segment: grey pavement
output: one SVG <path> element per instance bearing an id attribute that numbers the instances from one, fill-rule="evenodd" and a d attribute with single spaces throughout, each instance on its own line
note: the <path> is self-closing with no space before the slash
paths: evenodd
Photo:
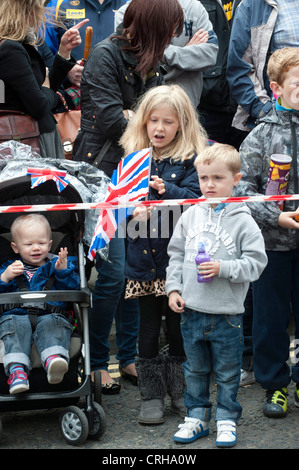
<path id="1" fill-rule="evenodd" d="M 111 350 L 110 371 L 120 382 L 122 386 L 120 394 L 111 396 L 102 395 L 102 406 L 107 418 L 107 429 L 104 435 L 97 441 L 87 439 L 78 449 L 100 451 L 98 463 L 109 464 L 116 464 L 123 463 L 127 466 L 134 467 L 133 462 L 127 461 L 121 462 L 120 457 L 126 458 L 138 456 L 139 460 L 150 465 L 154 463 L 154 459 L 158 459 L 156 464 L 178 464 L 187 463 L 187 456 L 194 456 L 196 462 L 188 462 L 199 464 L 200 450 L 207 449 L 220 451 L 215 447 L 216 430 L 215 421 L 211 421 L 209 435 L 190 444 L 178 444 L 173 441 L 173 435 L 182 419 L 171 413 L 169 397 L 165 401 L 165 423 L 160 425 L 138 425 L 138 415 L 140 407 L 140 398 L 138 387 L 119 376 L 118 365 L 115 356 L 115 331 L 113 327 L 110 337 Z M 282 419 L 270 419 L 264 416 L 262 410 L 266 392 L 256 383 L 249 386 L 240 388 L 238 398 L 244 412 L 237 428 L 238 441 L 236 446 L 230 450 L 258 450 L 299 449 L 298 427 L 299 417 L 299 410 L 294 403 L 294 384 L 289 385 L 289 396 L 288 415 Z M 48 410 L 1 413 L 1 417 L 3 430 L 0 439 L 0 450 L 21 449 L 41 449 L 46 450 L 77 449 L 65 442 L 61 435 L 59 421 L 60 409 L 55 408 Z M 211 384 L 211 402 L 215 405 L 216 395 L 216 386 Z M 172 462 L 159 460 L 162 452 L 169 458 L 182 459 Z"/>

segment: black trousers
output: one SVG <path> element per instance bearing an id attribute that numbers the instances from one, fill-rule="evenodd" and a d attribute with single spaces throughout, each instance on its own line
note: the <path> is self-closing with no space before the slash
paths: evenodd
<path id="1" fill-rule="evenodd" d="M 169 345 L 169 356 L 174 356 L 181 357 L 185 356 L 180 327 L 180 323 L 181 315 L 171 310 L 168 306 L 168 298 L 164 296 L 147 295 L 139 297 L 140 318 L 139 335 L 138 347 L 139 351 L 139 356 L 142 358 L 152 358 L 158 355 L 160 347 L 160 334 L 162 322 L 162 316 L 165 316 L 167 340 Z"/>

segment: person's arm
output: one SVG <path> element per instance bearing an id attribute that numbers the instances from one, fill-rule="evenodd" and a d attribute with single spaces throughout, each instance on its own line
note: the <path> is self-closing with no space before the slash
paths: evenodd
<path id="1" fill-rule="evenodd" d="M 182 36 L 185 35 L 185 30 L 180 38 L 174 38 L 172 42 L 165 50 L 163 58 L 163 64 L 166 65 L 166 69 L 171 68 L 172 73 L 175 68 L 177 76 L 184 71 L 203 71 L 207 68 L 215 65 L 216 63 L 218 50 L 218 42 L 217 37 L 214 31 L 207 12 L 200 2 L 196 2 L 193 7 L 192 16 L 193 21 L 191 37 L 190 39 L 186 36 L 184 36 L 186 42 L 182 48 Z M 206 32 L 208 35 L 206 42 L 200 40 L 202 32 Z"/>
<path id="2" fill-rule="evenodd" d="M 127 120 L 123 112 L 124 108 L 123 95 L 120 84 L 122 80 L 119 76 L 118 68 L 110 48 L 114 46 L 110 45 L 106 46 L 97 46 L 91 54 L 95 54 L 94 59 L 87 62 L 84 68 L 82 87 L 87 86 L 89 95 L 95 115 L 97 129 L 99 134 L 114 141 L 119 140 L 127 124 Z"/>
<path id="3" fill-rule="evenodd" d="M 79 275 L 77 271 L 77 263 L 75 257 L 67 257 L 67 249 L 61 249 L 58 256 L 58 259 L 55 264 L 55 285 L 56 289 L 61 290 L 77 290 L 80 285 L 80 279 Z"/>
<path id="4" fill-rule="evenodd" d="M 257 119 L 268 113 L 272 106 L 270 99 L 263 85 L 258 78 L 256 68 L 252 54 L 250 17 L 242 2 L 236 10 L 233 21 L 228 55 L 227 70 L 227 80 L 229 84 L 232 96 L 235 100 L 252 118 Z"/>
<path id="5" fill-rule="evenodd" d="M 239 196 L 259 196 L 265 194 L 269 170 L 270 160 L 268 141 L 268 134 L 267 129 L 263 123 L 252 130 L 243 142 L 240 148 L 242 179 L 236 187 L 234 191 L 234 195 Z M 271 226 L 277 229 L 278 223 L 278 218 L 281 212 L 279 208 L 275 202 L 250 202 L 248 205 L 254 218 L 260 227 L 267 227 Z"/>
<path id="6" fill-rule="evenodd" d="M 186 170 L 183 178 L 179 183 L 173 183 L 169 177 L 166 181 L 163 177 L 159 178 L 160 186 L 163 183 L 165 191 L 163 192 L 157 190 L 156 185 L 150 184 L 156 192 L 154 197 L 157 196 L 157 199 L 196 199 L 201 196 L 200 186 L 199 185 L 198 176 L 194 166 L 194 158 L 186 160 L 185 165 Z M 159 190 L 163 189 L 161 186 Z M 174 169 L 175 172 L 175 166 Z"/>
<path id="7" fill-rule="evenodd" d="M 166 276 L 165 289 L 168 296 L 171 292 L 175 292 L 181 295 L 183 288 L 183 265 L 185 253 L 185 237 L 183 223 L 183 216 L 181 216 L 178 221 L 176 225 L 172 236 L 168 244 L 167 253 L 169 257 L 169 261 L 168 265 L 166 269 Z"/>
<path id="8" fill-rule="evenodd" d="M 87 19 L 80 22 L 65 32 L 61 38 L 57 54 L 55 56 L 53 64 L 49 71 L 50 86 L 52 90 L 57 91 L 62 83 L 74 66 L 76 67 L 79 66 L 76 61 L 71 55 L 72 50 L 76 48 L 82 41 L 79 29 L 86 24 L 89 20 Z M 80 79 L 81 81 L 81 74 Z"/>
<path id="9" fill-rule="evenodd" d="M 57 97 L 55 92 L 47 87 L 40 86 L 34 74 L 28 54 L 25 49 L 20 43 L 9 41 L 9 43 L 4 42 L 1 47 L 2 51 L 0 59 L 0 77 L 13 91 L 21 104 L 23 109 L 30 115 L 36 119 L 40 119 L 48 112 L 52 109 L 57 102 Z"/>
<path id="10" fill-rule="evenodd" d="M 257 225 L 250 215 L 245 219 L 244 217 L 244 228 L 240 230 L 243 232 L 240 234 L 241 254 L 240 258 L 231 260 L 220 260 L 219 272 L 218 276 L 228 279 L 232 282 L 238 283 L 243 282 L 253 282 L 258 279 L 266 266 L 268 261 L 265 249 L 264 239 Z"/>

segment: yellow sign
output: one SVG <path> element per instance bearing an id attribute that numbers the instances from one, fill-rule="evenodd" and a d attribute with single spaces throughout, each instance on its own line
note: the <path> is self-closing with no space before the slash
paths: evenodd
<path id="1" fill-rule="evenodd" d="M 66 12 L 66 18 L 69 19 L 84 19 L 85 17 L 85 9 L 67 9 Z"/>

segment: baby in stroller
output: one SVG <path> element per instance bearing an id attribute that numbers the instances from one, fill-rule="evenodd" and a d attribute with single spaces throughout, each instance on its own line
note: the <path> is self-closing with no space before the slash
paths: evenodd
<path id="1" fill-rule="evenodd" d="M 70 340 L 73 330 L 73 319 L 67 312 L 67 306 L 65 302 L 43 303 L 35 303 L 31 305 L 11 304 L 0 306 L 0 332 L 4 345 L 4 367 L 6 375 L 8 375 L 9 393 L 14 394 L 27 391 L 29 387 L 28 374 L 31 368 L 30 359 L 30 353 L 33 337 L 41 359 L 42 365 L 46 371 L 48 382 L 52 384 L 60 383 L 68 369 Z M 18 217 L 11 226 L 11 233 L 12 239 L 11 246 L 14 252 L 19 255 L 19 259 L 5 262 L 0 269 L 0 293 L 7 292 L 13 292 L 24 289 L 32 291 L 52 288 L 56 289 L 73 290 L 80 288 L 80 278 L 77 272 L 77 261 L 75 257 L 68 257 L 67 248 L 61 248 L 57 257 L 49 253 L 52 243 L 50 226 L 46 218 L 40 214 L 29 214 Z"/>

